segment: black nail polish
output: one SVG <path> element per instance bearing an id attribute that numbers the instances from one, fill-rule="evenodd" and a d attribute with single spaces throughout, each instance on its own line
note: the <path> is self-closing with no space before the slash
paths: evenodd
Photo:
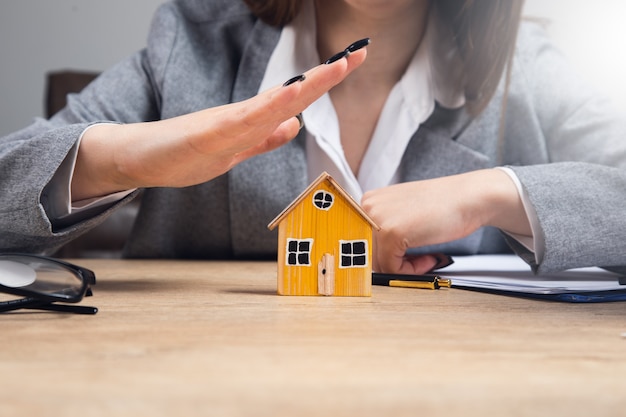
<path id="1" fill-rule="evenodd" d="M 298 75 L 286 81 L 283 85 L 285 87 L 292 84 L 296 82 L 301 82 L 305 80 L 305 75 L 301 74 L 302 75 Z"/>
<path id="2" fill-rule="evenodd" d="M 340 59 L 341 59 L 348 55 L 348 51 L 346 50 L 345 50 L 334 55 L 323 63 L 326 64 L 330 64 L 339 60 Z"/>
<path id="3" fill-rule="evenodd" d="M 433 267 L 433 270 L 443 268 L 448 266 L 454 263 L 454 261 L 451 257 L 447 255 L 442 253 L 437 253 L 439 254 L 434 254 L 437 260 L 437 264 Z"/>
<path id="4" fill-rule="evenodd" d="M 364 38 L 353 43 L 347 47 L 345 51 L 349 53 L 351 53 L 363 48 L 364 47 L 370 44 L 370 38 Z"/>

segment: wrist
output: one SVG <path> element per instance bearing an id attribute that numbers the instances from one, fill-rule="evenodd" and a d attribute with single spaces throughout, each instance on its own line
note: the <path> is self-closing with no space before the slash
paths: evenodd
<path id="1" fill-rule="evenodd" d="M 526 214 L 518 188 L 512 178 L 504 171 L 500 169 L 495 168 L 479 171 L 482 176 L 480 181 L 483 185 L 483 197 L 481 205 L 485 208 L 483 215 L 483 225 L 495 227 L 504 231 L 515 234 L 531 236 L 532 234 L 528 218 Z"/>
<path id="2" fill-rule="evenodd" d="M 138 187 L 122 171 L 116 155 L 124 150 L 119 148 L 119 143 L 125 142 L 121 139 L 124 129 L 124 125 L 107 123 L 94 126 L 85 132 L 79 146 L 71 184 L 72 194 L 72 200 L 77 201 L 111 194 L 117 192 Z"/>

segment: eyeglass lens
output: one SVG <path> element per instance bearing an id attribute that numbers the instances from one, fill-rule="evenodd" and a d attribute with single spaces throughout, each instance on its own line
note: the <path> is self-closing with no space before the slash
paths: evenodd
<path id="1" fill-rule="evenodd" d="M 18 288 L 42 294 L 51 295 L 61 298 L 70 299 L 79 296 L 83 288 L 83 283 L 81 278 L 71 271 L 60 265 L 53 262 L 48 262 L 44 259 L 21 257 L 16 256 L 10 259 L 0 260 L 0 284 L 12 288 Z"/>

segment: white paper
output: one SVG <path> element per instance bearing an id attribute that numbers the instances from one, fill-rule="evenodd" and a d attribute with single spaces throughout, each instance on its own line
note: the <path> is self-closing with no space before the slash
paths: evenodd
<path id="1" fill-rule="evenodd" d="M 572 269 L 563 272 L 535 275 L 527 264 L 515 255 L 477 255 L 473 256 L 460 256 L 452 257 L 455 263 L 436 272 L 442 277 L 451 279 L 453 287 L 475 288 L 517 292 L 533 294 L 552 294 L 575 293 L 616 290 L 626 290 L 626 285 L 620 285 L 620 277 L 625 281 L 623 276 L 596 267 Z"/>

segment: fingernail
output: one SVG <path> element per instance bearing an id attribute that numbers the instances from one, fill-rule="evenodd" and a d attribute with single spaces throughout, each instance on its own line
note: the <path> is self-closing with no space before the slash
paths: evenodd
<path id="1" fill-rule="evenodd" d="M 297 119 L 299 123 L 299 130 L 300 130 L 304 127 L 304 123 L 302 113 L 300 113 L 295 116 Z"/>
<path id="2" fill-rule="evenodd" d="M 364 47 L 370 44 L 370 38 L 364 38 L 353 43 L 347 47 L 345 51 L 349 53 L 351 53 L 363 48 Z"/>
<path id="3" fill-rule="evenodd" d="M 351 53 L 361 49 L 366 46 L 370 44 L 370 38 L 365 38 L 355 42 L 350 45 L 344 50 L 334 55 L 330 58 L 323 63 L 325 64 L 330 64 L 349 55 Z"/>
<path id="4" fill-rule="evenodd" d="M 448 266 L 454 263 L 453 259 L 449 256 L 442 253 L 433 254 L 437 260 L 437 264 L 433 267 L 433 270 L 438 269 L 440 269 Z"/>
<path id="5" fill-rule="evenodd" d="M 324 62 L 324 64 L 330 64 L 339 60 L 340 59 L 341 59 L 348 55 L 347 49 L 334 55 Z"/>
<path id="6" fill-rule="evenodd" d="M 298 75 L 286 81 L 283 85 L 285 87 L 290 85 L 296 82 L 300 82 L 304 81 L 306 77 L 305 76 L 304 74 L 300 74 L 302 75 Z"/>

